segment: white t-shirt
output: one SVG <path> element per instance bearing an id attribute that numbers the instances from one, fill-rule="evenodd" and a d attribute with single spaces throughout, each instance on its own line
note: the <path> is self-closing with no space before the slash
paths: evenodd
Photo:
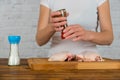
<path id="1" fill-rule="evenodd" d="M 56 11 L 60 9 L 66 9 L 69 14 L 69 16 L 67 18 L 68 25 L 77 24 L 79 24 L 86 29 L 89 30 L 95 31 L 95 29 L 97 25 L 97 8 L 105 2 L 107 0 L 41 0 L 40 3 L 40 4 L 45 6 L 49 8 L 53 11 Z M 49 55 L 60 52 L 65 51 L 69 51 L 69 52 L 77 54 L 87 50 L 94 51 L 96 52 L 97 51 L 96 46 L 96 44 L 90 42 L 80 41 L 74 42 L 70 40 L 62 40 L 60 36 L 61 36 L 61 33 L 59 32 L 57 32 L 53 35 L 51 43 L 51 47 L 49 51 Z"/>

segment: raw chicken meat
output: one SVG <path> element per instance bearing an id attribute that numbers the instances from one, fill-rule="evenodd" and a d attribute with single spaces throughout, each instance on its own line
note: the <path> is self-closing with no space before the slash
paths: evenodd
<path id="1" fill-rule="evenodd" d="M 70 61 L 75 58 L 75 55 L 68 52 L 62 52 L 54 54 L 47 60 L 50 61 Z"/>
<path id="2" fill-rule="evenodd" d="M 67 52 L 62 52 L 54 54 L 47 60 L 49 61 L 78 61 L 82 62 L 89 61 L 104 61 L 101 56 L 97 53 L 90 51 L 85 51 L 79 54 L 75 54 L 77 55 Z"/>
<path id="3" fill-rule="evenodd" d="M 85 51 L 81 53 L 76 55 L 77 61 L 104 61 L 101 56 L 97 53 L 90 51 Z"/>
<path id="4" fill-rule="evenodd" d="M 84 57 L 83 54 L 76 54 L 76 61 L 84 62 L 82 61 L 84 61 Z"/>

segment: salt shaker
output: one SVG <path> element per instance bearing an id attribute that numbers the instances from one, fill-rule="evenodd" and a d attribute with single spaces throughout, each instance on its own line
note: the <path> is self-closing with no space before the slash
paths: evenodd
<path id="1" fill-rule="evenodd" d="M 19 43 L 21 39 L 21 37 L 19 36 L 8 36 L 8 40 L 10 44 L 10 50 L 8 62 L 8 65 L 12 65 L 10 66 L 15 65 L 20 65 L 20 61 L 19 52 Z"/>

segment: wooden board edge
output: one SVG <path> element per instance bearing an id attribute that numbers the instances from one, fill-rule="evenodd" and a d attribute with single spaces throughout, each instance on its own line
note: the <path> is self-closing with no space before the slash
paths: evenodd
<path id="1" fill-rule="evenodd" d="M 60 69 L 79 69 L 77 70 L 82 69 L 120 69 L 120 61 L 111 61 L 113 62 L 109 61 L 104 62 L 105 61 L 101 62 L 91 62 L 93 63 L 88 62 L 84 62 L 84 63 L 82 62 L 76 63 L 78 64 L 74 63 L 74 64 L 75 65 L 69 68 L 61 66 L 63 65 L 56 67 L 56 64 L 51 64 L 53 65 L 52 66 L 50 69 L 49 65 L 50 67 L 51 65 L 50 63 L 46 64 L 42 64 L 41 66 L 41 64 L 37 64 L 33 63 L 35 61 L 33 60 L 37 58 L 30 58 L 27 60 L 28 62 L 29 67 L 33 70 L 47 70 Z M 68 64 L 64 64 L 64 66 L 67 65 L 68 66 Z M 57 63 L 57 64 L 61 64 L 62 63 Z M 40 69 L 39 65 L 40 66 L 42 67 Z M 48 58 L 44 58 L 42 59 L 46 59 Z M 70 67 L 71 65 L 72 64 L 69 65 Z M 47 69 L 44 68 L 45 66 L 46 68 Z M 86 63 L 87 64 L 83 64 L 85 63 Z M 38 57 L 37 59 L 39 59 Z M 38 67 L 36 67 L 37 65 Z M 109 62 L 109 65 L 108 63 Z"/>
<path id="2" fill-rule="evenodd" d="M 77 68 L 78 69 L 120 69 L 120 62 L 116 61 L 112 61 L 114 62 L 109 62 L 109 65 L 108 62 L 99 62 L 101 63 L 97 62 L 91 62 L 93 63 L 86 62 L 86 64 L 82 63 L 78 63 Z"/>

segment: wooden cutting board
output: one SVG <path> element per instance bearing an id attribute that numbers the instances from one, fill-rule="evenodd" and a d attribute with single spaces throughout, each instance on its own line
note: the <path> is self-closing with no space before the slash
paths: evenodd
<path id="1" fill-rule="evenodd" d="M 34 70 L 52 70 L 67 69 L 120 69 L 120 60 L 115 60 L 105 59 L 105 61 L 101 62 L 78 62 L 74 61 L 66 62 L 55 62 L 57 61 L 53 62 L 49 62 L 47 58 L 29 58 L 28 60 L 28 64 L 31 69 Z"/>

